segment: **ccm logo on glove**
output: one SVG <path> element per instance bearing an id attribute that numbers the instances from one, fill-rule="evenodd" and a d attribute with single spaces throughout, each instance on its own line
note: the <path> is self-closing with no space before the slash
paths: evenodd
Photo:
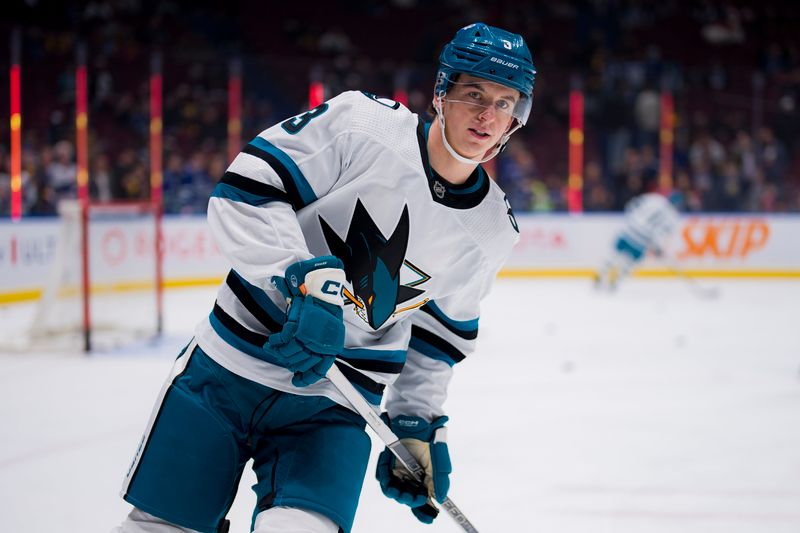
<path id="1" fill-rule="evenodd" d="M 345 328 L 343 321 L 343 302 L 340 293 L 345 280 L 342 261 L 332 255 L 291 264 L 288 268 L 284 277 L 274 276 L 271 281 L 287 300 L 287 316 L 282 330 L 272 333 L 263 347 L 265 356 L 268 361 L 288 369 L 293 373 L 292 382 L 295 386 L 302 387 L 316 382 L 322 378 L 333 363 L 336 356 L 341 355 L 344 346 Z"/>

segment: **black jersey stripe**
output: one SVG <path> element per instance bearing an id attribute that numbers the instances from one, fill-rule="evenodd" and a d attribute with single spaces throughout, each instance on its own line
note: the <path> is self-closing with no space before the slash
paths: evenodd
<path id="1" fill-rule="evenodd" d="M 375 360 L 371 360 L 348 358 L 343 356 L 339 356 L 338 359 L 345 361 L 353 367 L 359 370 L 392 374 L 399 374 L 402 370 L 404 366 L 404 362 L 395 362 Z"/>
<path id="2" fill-rule="evenodd" d="M 287 193 L 275 187 L 241 175 L 231 171 L 226 171 L 219 183 L 228 185 L 255 197 L 263 199 L 262 203 L 274 200 L 278 200 L 291 203 Z"/>
<path id="3" fill-rule="evenodd" d="M 455 363 L 457 363 L 465 359 L 465 355 L 453 345 L 437 335 L 419 326 L 413 325 L 411 333 L 412 340 L 417 339 L 430 346 L 445 355 Z"/>
<path id="4" fill-rule="evenodd" d="M 360 372 L 342 363 L 336 362 L 336 365 L 345 377 L 355 385 L 357 385 L 370 393 L 381 397 L 385 389 L 385 385 L 376 382 Z"/>
<path id="5" fill-rule="evenodd" d="M 226 284 L 247 310 L 270 332 L 276 332 L 282 330 L 282 325 L 275 320 L 257 301 L 233 270 L 231 270 L 226 279 Z"/>
<path id="6" fill-rule="evenodd" d="M 251 144 L 247 144 L 242 152 L 258 158 L 266 162 L 278 175 L 283 185 L 290 203 L 296 211 L 306 206 L 303 201 L 297 186 L 289 169 L 277 158 L 268 152 Z"/>
<path id="7" fill-rule="evenodd" d="M 267 342 L 268 336 L 251 331 L 229 315 L 215 302 L 212 313 L 217 320 L 228 330 L 234 335 L 246 343 L 259 347 L 263 346 Z"/>

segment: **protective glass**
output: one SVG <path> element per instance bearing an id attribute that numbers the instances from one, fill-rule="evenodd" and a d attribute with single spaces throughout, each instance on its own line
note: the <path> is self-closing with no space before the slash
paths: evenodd
<path id="1" fill-rule="evenodd" d="M 531 108 L 531 99 L 514 90 L 509 91 L 507 87 L 497 83 L 488 81 L 449 81 L 446 93 L 442 95 L 446 102 L 464 104 L 485 110 L 491 108 L 501 117 L 510 117 L 515 119 L 522 125 L 526 124 Z M 503 89 L 498 91 L 498 87 Z"/>

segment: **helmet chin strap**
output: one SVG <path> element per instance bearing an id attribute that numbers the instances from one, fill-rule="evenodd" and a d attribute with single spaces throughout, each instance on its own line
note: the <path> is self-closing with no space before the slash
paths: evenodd
<path id="1" fill-rule="evenodd" d="M 444 92 L 442 95 L 434 98 L 434 105 L 437 111 L 438 121 L 440 127 L 443 144 L 451 156 L 458 161 L 465 164 L 474 165 L 485 163 L 498 155 L 508 141 L 512 133 L 522 126 L 517 120 L 516 125 L 504 134 L 499 141 L 491 151 L 489 156 L 479 160 L 467 158 L 457 153 L 452 147 L 447 139 L 444 114 L 442 106 L 442 101 L 444 97 Z"/>

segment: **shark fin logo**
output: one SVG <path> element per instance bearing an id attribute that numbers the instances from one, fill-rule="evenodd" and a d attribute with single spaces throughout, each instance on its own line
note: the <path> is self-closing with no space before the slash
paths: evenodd
<path id="1" fill-rule="evenodd" d="M 346 239 L 342 240 L 323 218 L 319 216 L 322 231 L 331 253 L 343 261 L 346 275 L 353 288 L 352 295 L 347 289 L 343 291 L 347 303 L 355 304 L 357 314 L 376 330 L 396 312 L 397 305 L 416 297 L 425 291 L 400 283 L 400 271 L 404 264 L 409 234 L 409 220 L 408 207 L 405 206 L 398 222 L 390 237 L 386 238 L 375 223 L 359 198 L 351 220 Z M 426 280 L 431 279 L 423 273 L 419 272 Z M 419 307 L 415 305 L 401 310 Z"/>

